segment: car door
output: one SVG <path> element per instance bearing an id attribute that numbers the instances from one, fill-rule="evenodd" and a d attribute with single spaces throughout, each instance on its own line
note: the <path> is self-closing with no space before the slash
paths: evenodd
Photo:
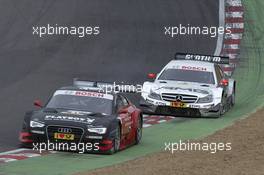
<path id="1" fill-rule="evenodd" d="M 123 136 L 124 135 L 126 135 L 130 133 L 132 124 L 132 120 L 131 115 L 132 111 L 129 103 L 127 99 L 121 95 L 118 95 L 117 98 L 117 111 L 122 124 L 122 128 L 121 128 Z"/>

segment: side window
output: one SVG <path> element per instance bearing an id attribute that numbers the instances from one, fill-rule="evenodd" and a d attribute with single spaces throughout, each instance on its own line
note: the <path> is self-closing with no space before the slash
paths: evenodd
<path id="1" fill-rule="evenodd" d="M 119 96 L 117 96 L 116 103 L 116 107 L 117 111 L 123 107 L 123 103 L 121 97 Z"/>
<path id="2" fill-rule="evenodd" d="M 220 84 L 220 82 L 223 77 L 223 73 L 218 65 L 215 65 L 215 70 L 218 84 L 219 82 Z"/>
<path id="3" fill-rule="evenodd" d="M 122 101 L 124 106 L 128 106 L 129 104 L 128 100 L 124 97 L 122 96 L 121 95 Z"/>
<path id="4" fill-rule="evenodd" d="M 117 107 L 117 110 L 119 110 L 124 107 L 128 105 L 129 105 L 129 103 L 126 98 L 120 95 L 118 95 L 116 103 Z"/>
<path id="5" fill-rule="evenodd" d="M 220 73 L 222 78 L 226 77 L 225 76 L 225 75 L 221 67 L 219 66 L 218 65 Z"/>

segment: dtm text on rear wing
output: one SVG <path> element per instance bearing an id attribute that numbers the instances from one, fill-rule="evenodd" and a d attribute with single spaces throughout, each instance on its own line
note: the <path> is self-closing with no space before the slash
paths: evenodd
<path id="1" fill-rule="evenodd" d="M 221 64 L 229 64 L 229 57 L 216 56 L 206 55 L 195 54 L 183 53 L 176 53 L 175 56 L 175 60 L 188 60 L 201 61 L 214 63 Z"/>

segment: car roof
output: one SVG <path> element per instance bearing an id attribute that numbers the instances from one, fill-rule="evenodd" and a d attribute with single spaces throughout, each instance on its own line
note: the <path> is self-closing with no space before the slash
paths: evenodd
<path id="1" fill-rule="evenodd" d="M 209 72 L 214 72 L 215 68 L 214 69 L 215 64 L 213 63 L 200 61 L 186 60 L 171 60 L 165 67 L 165 69 L 179 69 L 179 67 L 186 66 L 186 67 L 199 68 L 205 68 L 203 69 Z"/>

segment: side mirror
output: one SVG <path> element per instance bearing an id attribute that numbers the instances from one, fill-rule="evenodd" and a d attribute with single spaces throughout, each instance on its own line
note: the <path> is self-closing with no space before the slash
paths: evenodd
<path id="1" fill-rule="evenodd" d="M 42 108 L 43 106 L 41 101 L 39 100 L 35 100 L 34 102 L 34 106 Z"/>
<path id="2" fill-rule="evenodd" d="M 230 77 L 232 76 L 226 72 L 224 72 L 225 77 L 231 78 Z"/>
<path id="3" fill-rule="evenodd" d="M 228 86 L 229 81 L 227 80 L 229 79 L 223 79 L 220 81 L 220 85 L 223 86 Z"/>
<path id="4" fill-rule="evenodd" d="M 156 74 L 154 73 L 149 73 L 148 76 L 149 79 L 155 79 L 156 78 Z"/>
<path id="5" fill-rule="evenodd" d="M 118 112 L 118 114 L 124 114 L 128 113 L 128 110 L 126 109 L 120 109 Z"/>

